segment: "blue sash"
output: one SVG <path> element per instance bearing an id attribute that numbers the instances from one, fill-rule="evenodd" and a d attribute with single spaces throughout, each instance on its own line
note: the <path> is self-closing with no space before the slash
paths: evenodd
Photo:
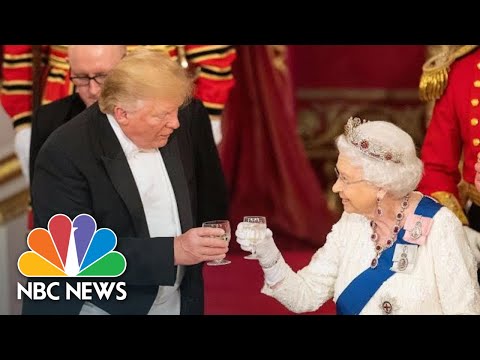
<path id="1" fill-rule="evenodd" d="M 383 251 L 379 258 L 377 267 L 373 269 L 370 267 L 358 275 L 344 290 L 337 299 L 336 306 L 336 313 L 339 315 L 358 315 L 383 283 L 396 273 L 390 269 L 393 264 L 393 257 L 395 245 Z M 424 196 L 420 201 L 415 211 L 416 215 L 432 218 L 442 206 L 430 197 Z M 397 236 L 397 241 L 393 244 L 410 244 L 403 240 L 405 229 L 401 228 Z"/>

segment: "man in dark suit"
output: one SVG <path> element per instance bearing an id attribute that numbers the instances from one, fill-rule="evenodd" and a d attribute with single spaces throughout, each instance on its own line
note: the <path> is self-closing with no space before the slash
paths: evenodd
<path id="1" fill-rule="evenodd" d="M 101 91 L 101 87 L 106 76 L 111 69 L 125 56 L 127 49 L 125 45 L 71 45 L 68 49 L 68 60 L 70 67 L 70 77 L 71 81 L 75 86 L 75 93 L 71 95 L 40 107 L 33 115 L 30 145 L 29 173 L 30 185 L 32 182 L 35 160 L 41 147 L 48 137 L 54 130 L 74 117 L 97 101 Z"/>
<path id="2" fill-rule="evenodd" d="M 182 68 L 167 56 L 160 53 L 143 50 L 127 56 L 110 72 L 104 81 L 99 101 L 53 132 L 42 147 L 35 162 L 35 169 L 32 184 L 32 198 L 35 226 L 46 228 L 49 220 L 54 214 L 63 213 L 72 219 L 81 213 L 91 214 L 97 223 L 97 228 L 111 228 L 117 236 L 117 250 L 125 256 L 127 263 L 126 271 L 114 281 L 126 281 L 127 298 L 123 301 L 99 299 L 94 293 L 92 300 L 24 301 L 23 314 L 203 314 L 203 291 L 202 262 L 225 258 L 229 246 L 221 238 L 224 230 L 199 227 L 205 221 L 227 217 L 226 188 L 208 114 L 201 102 L 194 100 L 185 106 L 181 106 L 192 92 L 192 83 Z"/>

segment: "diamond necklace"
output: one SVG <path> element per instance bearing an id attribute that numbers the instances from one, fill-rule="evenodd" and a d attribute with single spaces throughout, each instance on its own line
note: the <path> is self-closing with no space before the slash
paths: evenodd
<path id="1" fill-rule="evenodd" d="M 371 240 L 374 242 L 376 255 L 372 260 L 370 266 L 372 269 L 376 268 L 378 264 L 378 260 L 380 256 L 384 250 L 391 247 L 396 240 L 398 233 L 400 229 L 400 223 L 404 217 L 404 210 L 408 207 L 409 193 L 403 199 L 400 211 L 396 215 L 396 221 L 391 233 L 390 237 L 384 246 L 379 245 L 379 237 L 376 231 L 377 225 L 373 219 L 370 223 L 372 230 Z"/>

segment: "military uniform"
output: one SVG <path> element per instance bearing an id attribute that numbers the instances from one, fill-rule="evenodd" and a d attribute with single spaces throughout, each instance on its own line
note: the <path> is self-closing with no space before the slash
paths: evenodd
<path id="1" fill-rule="evenodd" d="M 425 166 L 425 173 L 419 185 L 419 190 L 425 194 L 430 195 L 452 210 L 465 225 L 470 224 L 473 229 L 480 230 L 480 215 L 474 219 L 469 219 L 463 209 L 463 200 L 470 199 L 475 207 L 480 206 L 480 195 L 474 186 L 475 171 L 474 166 L 480 153 L 480 48 L 476 46 L 464 46 L 449 54 L 441 54 L 436 58 L 437 64 L 429 60 L 426 65 L 432 65 L 431 69 L 424 67 L 424 72 L 420 87 L 422 100 L 433 100 L 437 99 L 424 141 L 421 152 L 421 156 Z M 463 180 L 460 194 L 458 185 Z"/>
<path id="2" fill-rule="evenodd" d="M 189 67 L 194 72 L 196 80 L 195 96 L 201 100 L 207 109 L 212 120 L 219 119 L 231 89 L 234 83 L 231 66 L 236 57 L 236 51 L 233 46 L 225 45 L 144 45 L 152 50 L 166 51 L 174 59 L 178 60 L 185 68 Z M 30 125 L 33 105 L 33 84 L 34 72 L 33 59 L 33 45 L 4 45 L 4 49 L 2 69 L 3 73 L 3 81 L 1 93 L 1 102 L 6 111 L 12 119 L 14 128 L 18 130 L 23 126 Z M 49 46 L 41 46 L 40 81 L 46 81 L 43 88 L 41 104 L 45 104 L 67 96 L 73 93 L 74 87 L 69 78 L 69 65 L 67 59 L 68 46 L 64 45 L 51 45 Z M 127 50 L 132 50 L 138 46 L 129 46 Z"/>

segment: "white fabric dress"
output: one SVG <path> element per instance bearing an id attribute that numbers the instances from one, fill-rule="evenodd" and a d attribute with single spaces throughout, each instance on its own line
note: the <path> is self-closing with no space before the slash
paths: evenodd
<path id="1" fill-rule="evenodd" d="M 425 244 L 418 247 L 415 269 L 409 274 L 397 272 L 385 281 L 359 314 L 385 314 L 383 306 L 386 300 L 393 306 L 392 314 L 480 314 L 480 291 L 478 283 L 476 262 L 468 245 L 462 225 L 455 215 L 443 206 L 433 218 L 433 224 Z M 327 238 L 325 245 L 316 252 L 308 265 L 296 273 L 282 260 L 275 265 L 285 267 L 286 277 L 278 284 L 271 289 L 265 282 L 261 292 L 275 298 L 292 311 L 298 313 L 314 311 L 332 297 L 335 302 L 351 281 L 370 266 L 371 260 L 375 257 L 374 243 L 369 239 L 372 232 L 368 220 L 362 215 L 343 213 L 342 217 L 333 227 Z"/>

